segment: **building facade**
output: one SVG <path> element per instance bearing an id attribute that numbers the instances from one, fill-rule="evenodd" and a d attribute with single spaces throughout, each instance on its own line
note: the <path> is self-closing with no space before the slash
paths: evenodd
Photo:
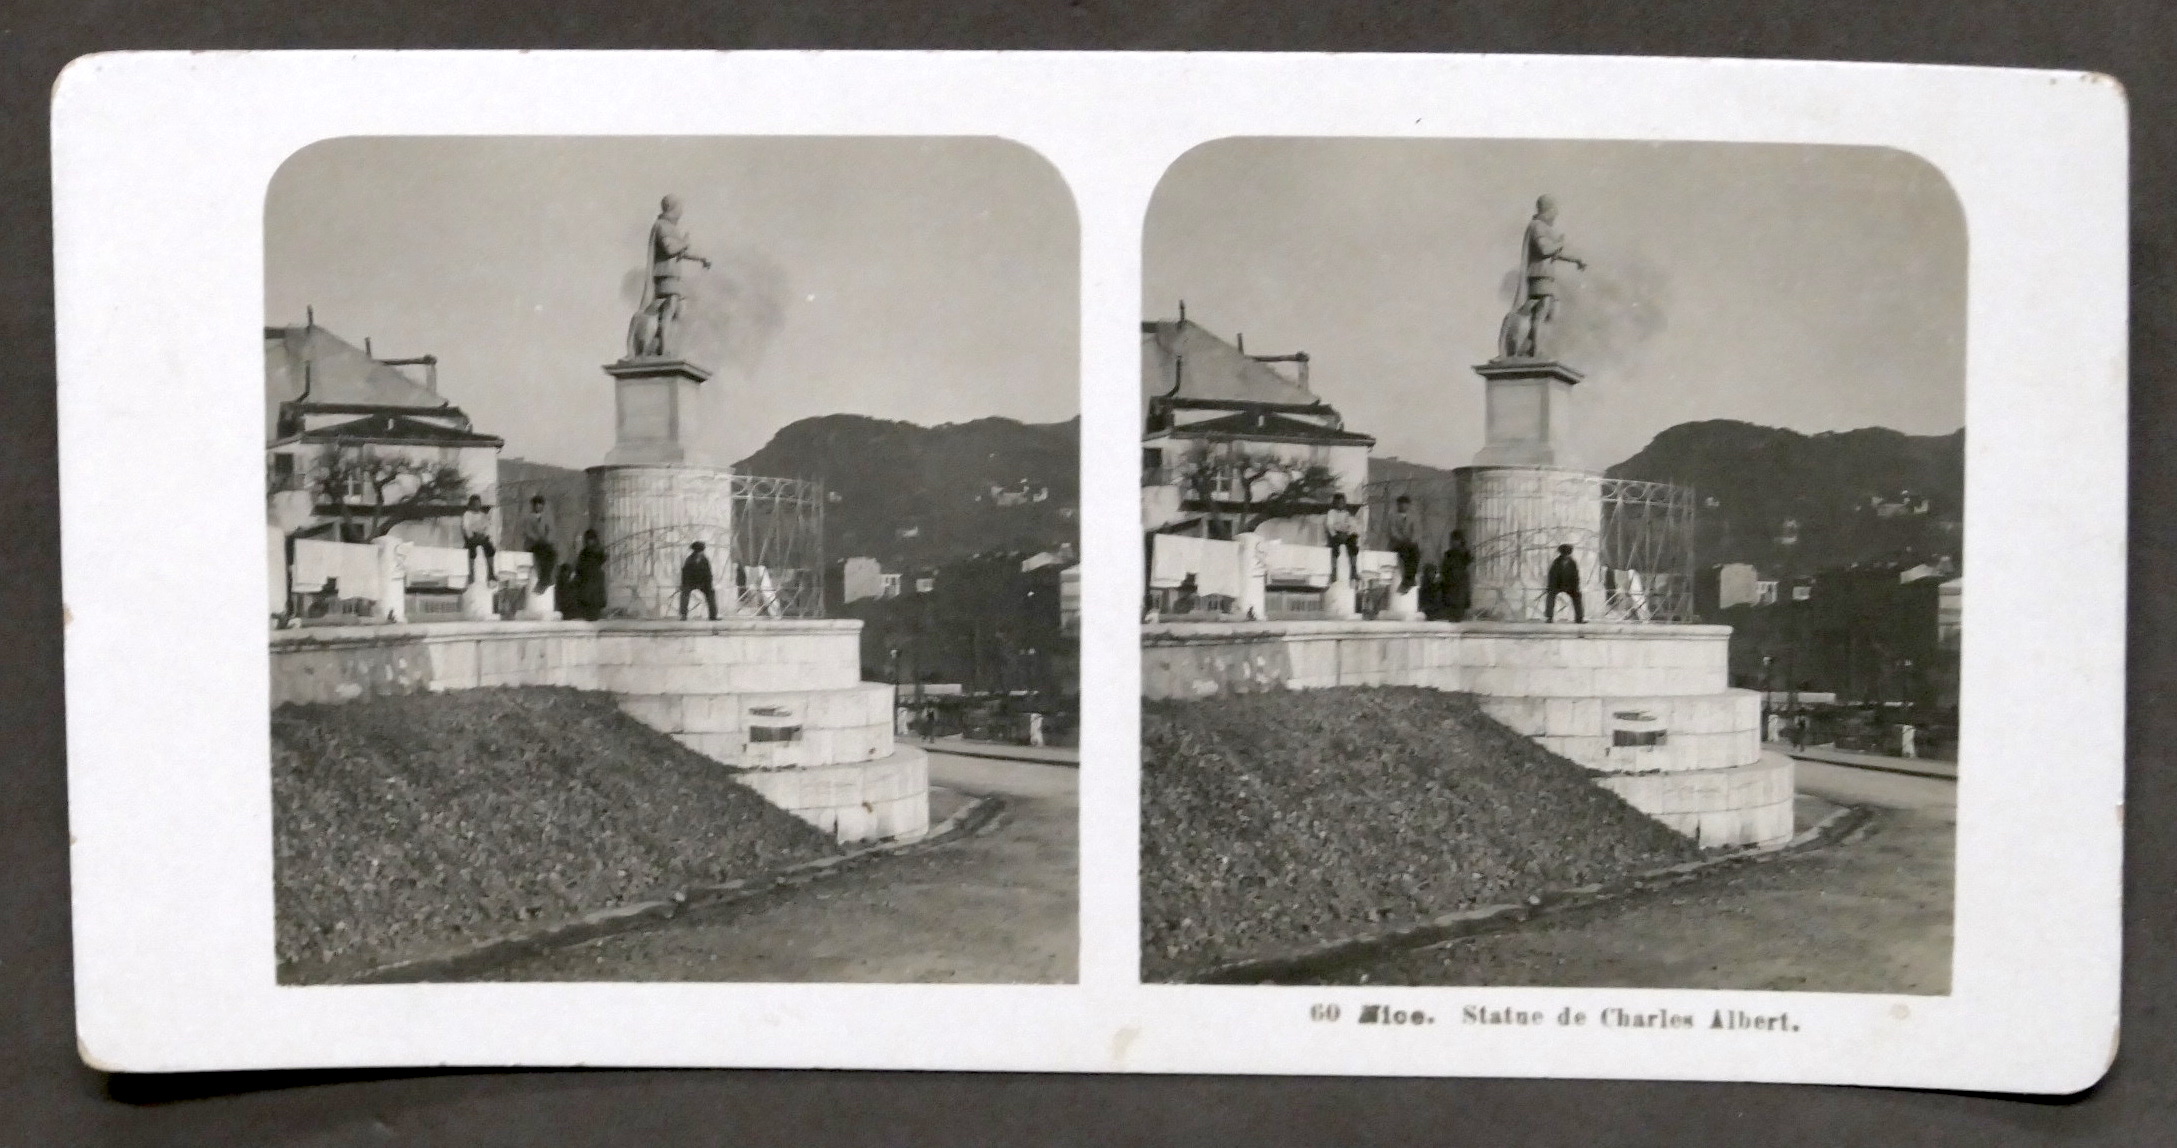
<path id="1" fill-rule="evenodd" d="M 475 431 L 467 414 L 436 391 L 436 358 L 378 359 L 368 348 L 355 346 L 312 322 L 296 327 L 267 327 L 264 332 L 268 495 L 288 537 L 364 544 L 384 535 L 434 548 L 462 546 L 461 515 L 468 496 L 477 495 L 497 516 L 498 461 L 504 439 Z"/>
<path id="2" fill-rule="evenodd" d="M 1339 412 L 1310 390 L 1307 354 L 1255 356 L 1183 317 L 1145 322 L 1141 326 L 1144 414 L 1142 487 L 1145 530 L 1225 540 L 1249 530 L 1273 541 L 1319 546 L 1325 540 L 1321 519 L 1336 492 L 1358 507 L 1364 504 L 1372 437 L 1345 429 Z"/>

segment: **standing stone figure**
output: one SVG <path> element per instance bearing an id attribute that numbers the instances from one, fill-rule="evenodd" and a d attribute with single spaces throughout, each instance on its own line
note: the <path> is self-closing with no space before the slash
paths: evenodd
<path id="1" fill-rule="evenodd" d="M 1533 359 L 1539 357 L 1544 329 L 1554 321 L 1558 307 L 1554 263 L 1565 262 L 1585 271 L 1586 263 L 1567 250 L 1563 234 L 1554 227 L 1558 209 L 1553 197 L 1545 194 L 1537 199 L 1537 209 L 1524 235 L 1521 276 L 1513 306 L 1500 327 L 1499 359 Z"/>
<path id="2" fill-rule="evenodd" d="M 712 262 L 692 250 L 686 232 L 680 227 L 681 203 L 676 195 L 663 196 L 660 213 L 650 232 L 648 247 L 650 278 L 649 295 L 630 323 L 627 359 L 672 358 L 677 354 L 677 337 L 683 299 L 680 263 L 693 260 L 709 270 Z"/>

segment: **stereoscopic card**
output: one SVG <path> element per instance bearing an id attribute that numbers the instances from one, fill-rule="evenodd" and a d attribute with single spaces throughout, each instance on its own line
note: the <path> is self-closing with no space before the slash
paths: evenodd
<path id="1" fill-rule="evenodd" d="M 2122 808 L 2127 284 L 2125 101 L 2107 77 L 1994 69 L 1620 58 L 986 53 L 289 53 L 97 55 L 73 64 L 54 91 L 55 222 L 78 1036 L 88 1063 L 120 1071 L 399 1065 L 635 1065 L 1723 1079 L 2068 1093 L 2099 1079 L 2116 1045 Z"/>

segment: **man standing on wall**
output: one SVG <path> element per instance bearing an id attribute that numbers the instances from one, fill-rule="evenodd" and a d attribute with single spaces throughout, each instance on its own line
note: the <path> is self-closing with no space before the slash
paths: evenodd
<path id="1" fill-rule="evenodd" d="M 556 582 L 557 553 L 551 520 L 548 514 L 545 497 L 540 494 L 532 496 L 524 523 L 524 545 L 533 557 L 535 586 L 539 592 L 554 586 Z"/>
<path id="2" fill-rule="evenodd" d="M 1387 529 L 1391 548 L 1397 556 L 1400 572 L 1399 593 L 1403 594 L 1414 587 L 1419 573 L 1421 551 L 1410 496 L 1402 495 L 1396 497 L 1393 511 Z"/>
<path id="3" fill-rule="evenodd" d="M 1344 493 L 1334 493 L 1324 521 L 1330 552 L 1330 581 L 1337 581 L 1338 558 L 1342 548 L 1346 556 L 1350 583 L 1358 583 L 1357 559 L 1360 524 L 1359 515 L 1349 506 Z"/>
<path id="4" fill-rule="evenodd" d="M 707 558 L 703 541 L 691 542 L 690 552 L 681 569 L 679 596 L 679 614 L 682 621 L 687 619 L 692 594 L 699 592 L 704 596 L 710 621 L 718 620 L 713 571 Z"/>
<path id="5" fill-rule="evenodd" d="M 468 575 L 473 581 L 476 553 L 481 550 L 484 557 L 487 583 L 496 584 L 495 561 L 496 548 L 492 538 L 492 513 L 484 504 L 479 495 L 471 494 L 468 499 L 461 520 Z"/>
<path id="6" fill-rule="evenodd" d="M 1451 621 L 1461 621 L 1472 605 L 1471 574 L 1472 553 L 1461 530 L 1454 530 L 1450 535 L 1440 569 L 1440 575 L 1443 584 L 1442 603 Z"/>
<path id="7" fill-rule="evenodd" d="M 1580 585 L 1580 573 L 1570 544 L 1560 544 L 1557 549 L 1557 556 L 1550 565 L 1547 576 L 1547 587 L 1545 597 L 1545 622 L 1553 622 L 1556 597 L 1561 593 L 1569 597 L 1572 605 L 1575 623 L 1584 623 L 1584 610 Z"/>

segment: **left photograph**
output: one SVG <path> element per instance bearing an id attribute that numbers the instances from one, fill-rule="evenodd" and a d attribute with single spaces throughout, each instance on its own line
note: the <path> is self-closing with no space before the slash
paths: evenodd
<path id="1" fill-rule="evenodd" d="M 1079 250 L 1075 205 L 1059 173 L 1028 147 L 990 138 L 395 138 L 328 139 L 288 158 L 265 200 L 264 412 L 276 938 L 279 982 L 592 981 L 1072 983 L 1078 962 Z"/>

